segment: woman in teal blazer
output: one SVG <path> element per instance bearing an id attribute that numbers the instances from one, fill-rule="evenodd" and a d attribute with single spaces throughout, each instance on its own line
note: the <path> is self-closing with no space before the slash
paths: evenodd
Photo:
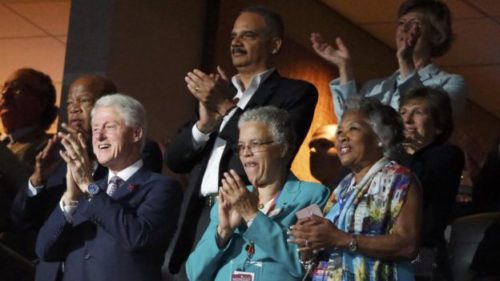
<path id="1" fill-rule="evenodd" d="M 287 229 L 296 222 L 296 212 L 315 203 L 321 208 L 325 205 L 330 191 L 322 185 L 300 181 L 289 172 L 288 165 L 292 157 L 291 153 L 294 142 L 294 137 L 289 125 L 286 111 L 280 110 L 274 107 L 266 106 L 245 112 L 239 120 L 240 135 L 237 150 L 248 177 L 252 185 L 246 187 L 238 175 L 233 170 L 225 173 L 219 193 L 219 202 L 211 209 L 211 222 L 197 246 L 188 259 L 186 267 L 189 280 L 215 280 L 219 281 L 238 280 L 301 280 L 305 273 L 297 255 L 297 245 L 287 243 Z"/>

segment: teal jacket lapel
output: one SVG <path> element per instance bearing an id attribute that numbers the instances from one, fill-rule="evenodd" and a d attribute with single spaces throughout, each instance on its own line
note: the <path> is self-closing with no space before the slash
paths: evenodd
<path id="1" fill-rule="evenodd" d="M 300 182 L 294 174 L 290 172 L 285 185 L 282 190 L 276 203 L 276 207 L 271 213 L 270 211 L 269 217 L 273 218 L 277 216 L 282 213 L 286 209 L 290 202 L 293 202 L 297 200 L 297 196 L 299 195 L 300 191 L 299 186 L 300 188 Z"/>

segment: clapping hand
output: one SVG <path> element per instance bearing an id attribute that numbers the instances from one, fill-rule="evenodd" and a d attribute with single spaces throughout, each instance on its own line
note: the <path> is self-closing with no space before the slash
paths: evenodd
<path id="1" fill-rule="evenodd" d="M 57 153 L 57 145 L 60 141 L 59 136 L 55 135 L 49 139 L 44 149 L 39 152 L 35 158 L 34 170 L 30 178 L 30 183 L 35 187 L 43 186 L 45 182 L 49 175 L 53 173 L 62 160 Z"/>
<path id="2" fill-rule="evenodd" d="M 313 216 L 301 219 L 299 219 L 295 225 L 291 226 L 289 231 L 290 237 L 289 242 L 297 244 L 301 255 L 310 256 L 314 252 L 325 249 L 337 247 L 342 239 L 349 239 L 348 235 L 340 231 L 328 220 L 319 216 L 313 215 Z"/>
<path id="3" fill-rule="evenodd" d="M 228 200 L 226 200 L 224 196 L 222 191 L 220 191 L 219 194 L 218 222 L 217 232 L 219 239 L 219 247 L 223 247 L 229 239 L 236 227 L 240 226 L 242 219 L 238 212 L 232 207 Z"/>
<path id="4" fill-rule="evenodd" d="M 400 71 L 403 77 L 407 76 L 413 72 L 415 68 L 413 57 L 416 45 L 417 45 L 422 33 L 421 29 L 420 22 L 416 21 L 411 21 L 404 24 L 403 31 L 398 32 L 396 40 L 397 46 L 397 55 Z"/>
<path id="5" fill-rule="evenodd" d="M 236 104 L 233 98 L 233 92 L 231 91 L 229 81 L 224 71 L 219 67 L 217 67 L 217 74 L 207 74 L 198 69 L 194 69 L 192 72 L 188 72 L 185 78 L 188 89 L 192 94 L 200 103 L 200 121 L 197 125 L 200 130 L 205 131 L 213 130 L 218 125 L 221 120 Z"/>
<path id="6" fill-rule="evenodd" d="M 335 46 L 333 46 L 324 40 L 320 33 L 311 33 L 310 39 L 314 50 L 318 55 L 338 68 L 341 81 L 341 84 L 344 84 L 353 79 L 350 53 L 348 49 L 345 45 L 340 37 L 337 37 L 335 41 Z"/>
<path id="7" fill-rule="evenodd" d="M 65 149 L 65 151 L 60 151 L 60 155 L 67 164 L 68 169 L 71 173 L 72 177 L 79 188 L 82 192 L 86 192 L 88 186 L 92 181 L 92 168 L 90 160 L 87 151 L 87 145 L 85 140 L 82 134 L 75 135 L 71 134 L 57 133 L 62 138 L 61 142 Z"/>
<path id="8" fill-rule="evenodd" d="M 243 181 L 240 177 L 234 170 L 230 170 L 230 172 L 225 172 L 222 181 L 222 186 L 221 191 L 224 197 L 239 214 L 243 219 L 247 222 L 255 217 L 258 212 L 258 206 L 259 200 L 258 193 L 258 189 L 254 188 L 252 192 L 248 191 Z"/>
<path id="9" fill-rule="evenodd" d="M 70 205 L 72 200 L 73 201 L 77 201 L 81 198 L 82 198 L 84 194 L 79 188 L 75 182 L 72 175 L 72 173 L 69 168 L 66 173 L 66 190 L 63 195 L 62 198 L 66 205 Z"/>
<path id="10" fill-rule="evenodd" d="M 81 135 L 83 138 L 85 143 L 88 144 L 91 139 L 91 137 L 90 132 L 85 131 L 83 128 L 84 127 L 74 127 L 70 126 L 66 123 L 62 122 L 61 126 L 67 133 L 72 135 L 76 137 L 77 139 L 78 135 Z"/>
<path id="11" fill-rule="evenodd" d="M 340 68 L 350 62 L 350 56 L 349 51 L 345 45 L 340 37 L 337 37 L 335 41 L 335 47 L 325 41 L 320 33 L 311 33 L 310 39 L 314 50 L 317 54 L 329 62 L 335 65 Z"/>

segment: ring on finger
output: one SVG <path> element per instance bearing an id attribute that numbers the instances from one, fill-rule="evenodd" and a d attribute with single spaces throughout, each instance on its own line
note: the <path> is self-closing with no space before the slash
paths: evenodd
<path id="1" fill-rule="evenodd" d="M 200 87 L 196 86 L 194 88 L 195 92 L 198 92 L 199 88 Z"/>

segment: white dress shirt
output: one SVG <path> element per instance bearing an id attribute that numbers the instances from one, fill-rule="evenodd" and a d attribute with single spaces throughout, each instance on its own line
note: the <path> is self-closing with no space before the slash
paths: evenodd
<path id="1" fill-rule="evenodd" d="M 218 193 L 219 175 L 219 168 L 222 155 L 226 146 L 226 141 L 218 137 L 216 139 L 202 180 L 200 192 L 202 196 L 206 196 Z M 236 106 L 229 113 L 224 116 L 219 130 L 220 133 L 226 124 L 234 114 L 238 108 L 244 110 L 248 103 L 260 86 L 275 70 L 275 68 L 270 69 L 258 74 L 253 77 L 249 86 L 247 89 L 243 89 L 239 74 L 232 77 L 231 80 L 232 84 L 237 88 L 237 95 L 233 98 L 238 99 Z M 193 142 L 194 147 L 198 149 L 204 146 L 208 140 L 210 134 L 205 134 L 198 130 L 195 124 L 192 128 Z"/>

